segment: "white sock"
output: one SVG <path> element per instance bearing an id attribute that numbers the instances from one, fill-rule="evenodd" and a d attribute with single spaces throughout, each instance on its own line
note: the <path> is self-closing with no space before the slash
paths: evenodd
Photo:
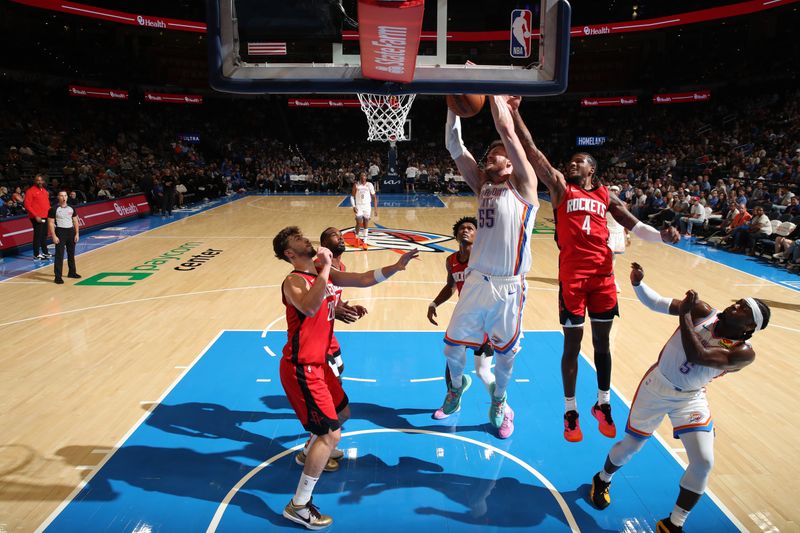
<path id="1" fill-rule="evenodd" d="M 368 237 L 368 228 L 364 228 L 364 239 L 365 241 Z"/>
<path id="2" fill-rule="evenodd" d="M 577 411 L 577 406 L 576 397 L 565 397 L 565 412 L 572 411 Z"/>
<path id="3" fill-rule="evenodd" d="M 683 526 L 690 512 L 681 508 L 676 504 L 669 518 L 674 525 L 681 527 Z"/>
<path id="4" fill-rule="evenodd" d="M 603 481 L 607 483 L 610 483 L 612 479 L 613 475 L 606 472 L 603 468 L 599 473 L 599 478 Z"/>
<path id="5" fill-rule="evenodd" d="M 315 478 L 308 476 L 305 474 L 301 474 L 296 493 L 292 501 L 295 506 L 304 506 L 310 501 L 313 490 L 319 478 Z"/>
<path id="6" fill-rule="evenodd" d="M 460 389 L 463 385 L 463 374 L 456 377 L 453 377 L 451 372 L 451 387 L 454 389 Z"/>
<path id="7" fill-rule="evenodd" d="M 597 403 L 601 405 L 606 404 L 610 404 L 610 391 L 606 391 L 598 390 L 598 399 Z"/>

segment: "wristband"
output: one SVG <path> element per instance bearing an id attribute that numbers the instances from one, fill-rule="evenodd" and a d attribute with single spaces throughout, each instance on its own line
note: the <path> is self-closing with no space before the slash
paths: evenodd
<path id="1" fill-rule="evenodd" d="M 373 271 L 374 278 L 376 281 L 376 283 L 380 283 L 386 280 L 387 279 L 384 275 L 382 271 L 382 268 L 378 268 Z"/>
<path id="2" fill-rule="evenodd" d="M 433 301 L 429 303 L 429 309 L 435 309 L 439 306 Z"/>

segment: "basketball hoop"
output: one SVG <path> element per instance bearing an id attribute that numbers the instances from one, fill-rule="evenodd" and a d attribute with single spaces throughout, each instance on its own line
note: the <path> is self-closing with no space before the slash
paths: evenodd
<path id="1" fill-rule="evenodd" d="M 362 110 L 368 119 L 368 141 L 394 142 L 407 140 L 405 136 L 404 125 L 416 94 L 400 95 L 384 95 L 364 93 L 359 93 L 358 96 Z"/>

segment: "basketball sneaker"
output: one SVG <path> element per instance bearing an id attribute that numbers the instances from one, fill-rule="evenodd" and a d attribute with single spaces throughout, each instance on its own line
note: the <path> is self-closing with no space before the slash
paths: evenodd
<path id="1" fill-rule="evenodd" d="M 596 404 L 591 408 L 591 413 L 598 421 L 598 428 L 601 434 L 609 438 L 616 438 L 616 428 L 611 415 L 611 408 L 610 404 Z"/>
<path id="2" fill-rule="evenodd" d="M 564 438 L 569 442 L 580 442 L 583 438 L 579 423 L 579 414 L 574 410 L 569 410 L 564 415 Z"/>
<path id="3" fill-rule="evenodd" d="M 328 472 L 334 472 L 338 470 L 340 466 L 338 460 L 329 457 L 326 464 L 323 469 L 323 471 Z M 301 466 L 304 466 L 306 461 L 306 454 L 302 449 L 295 457 L 296 463 Z"/>
<path id="4" fill-rule="evenodd" d="M 598 472 L 593 476 L 590 492 L 590 500 L 595 507 L 601 510 L 605 509 L 610 505 L 611 501 L 609 493 L 610 482 L 606 482 L 601 479 Z"/>
<path id="5" fill-rule="evenodd" d="M 683 527 L 674 525 L 671 521 L 669 517 L 663 519 L 658 521 L 656 525 L 656 533 L 683 533 Z"/>
<path id="6" fill-rule="evenodd" d="M 319 530 L 330 526 L 334 522 L 331 516 L 321 514 L 319 510 L 312 502 L 313 498 L 301 507 L 294 504 L 292 499 L 285 507 L 283 513 L 284 517 L 311 530 Z"/>
<path id="7" fill-rule="evenodd" d="M 510 406 L 506 404 L 504 411 L 503 421 L 498 429 L 498 437 L 502 439 L 506 439 L 512 435 L 514 430 L 514 411 Z"/>
<path id="8" fill-rule="evenodd" d="M 441 410 L 443 414 L 448 416 L 460 410 L 461 399 L 463 394 L 468 390 L 471 385 L 471 377 L 465 373 L 462 378 L 462 386 L 459 388 L 449 387 L 445 400 L 440 410 Z"/>
<path id="9" fill-rule="evenodd" d="M 491 404 L 489 410 L 489 421 L 492 426 L 499 429 L 503 423 L 505 418 L 505 411 L 507 407 L 507 394 L 504 394 L 501 398 L 497 398 L 494 393 L 495 391 L 495 382 L 490 385 Z M 513 423 L 512 425 L 512 431 L 513 429 Z"/>
<path id="10" fill-rule="evenodd" d="M 449 415 L 444 413 L 443 409 L 439 408 L 432 415 L 433 419 L 440 420 L 444 419 L 449 417 Z"/>

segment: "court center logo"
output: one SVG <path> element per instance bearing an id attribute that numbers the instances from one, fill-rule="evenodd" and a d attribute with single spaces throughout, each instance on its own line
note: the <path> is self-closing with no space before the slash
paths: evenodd
<path id="1" fill-rule="evenodd" d="M 405 252 L 415 250 L 422 252 L 450 252 L 450 250 L 437 244 L 452 240 L 454 236 L 403 229 L 395 229 L 379 227 L 369 229 L 369 233 L 366 242 L 356 235 L 355 228 L 351 227 L 340 231 L 347 246 L 347 251 L 368 250 L 389 250 Z"/>

